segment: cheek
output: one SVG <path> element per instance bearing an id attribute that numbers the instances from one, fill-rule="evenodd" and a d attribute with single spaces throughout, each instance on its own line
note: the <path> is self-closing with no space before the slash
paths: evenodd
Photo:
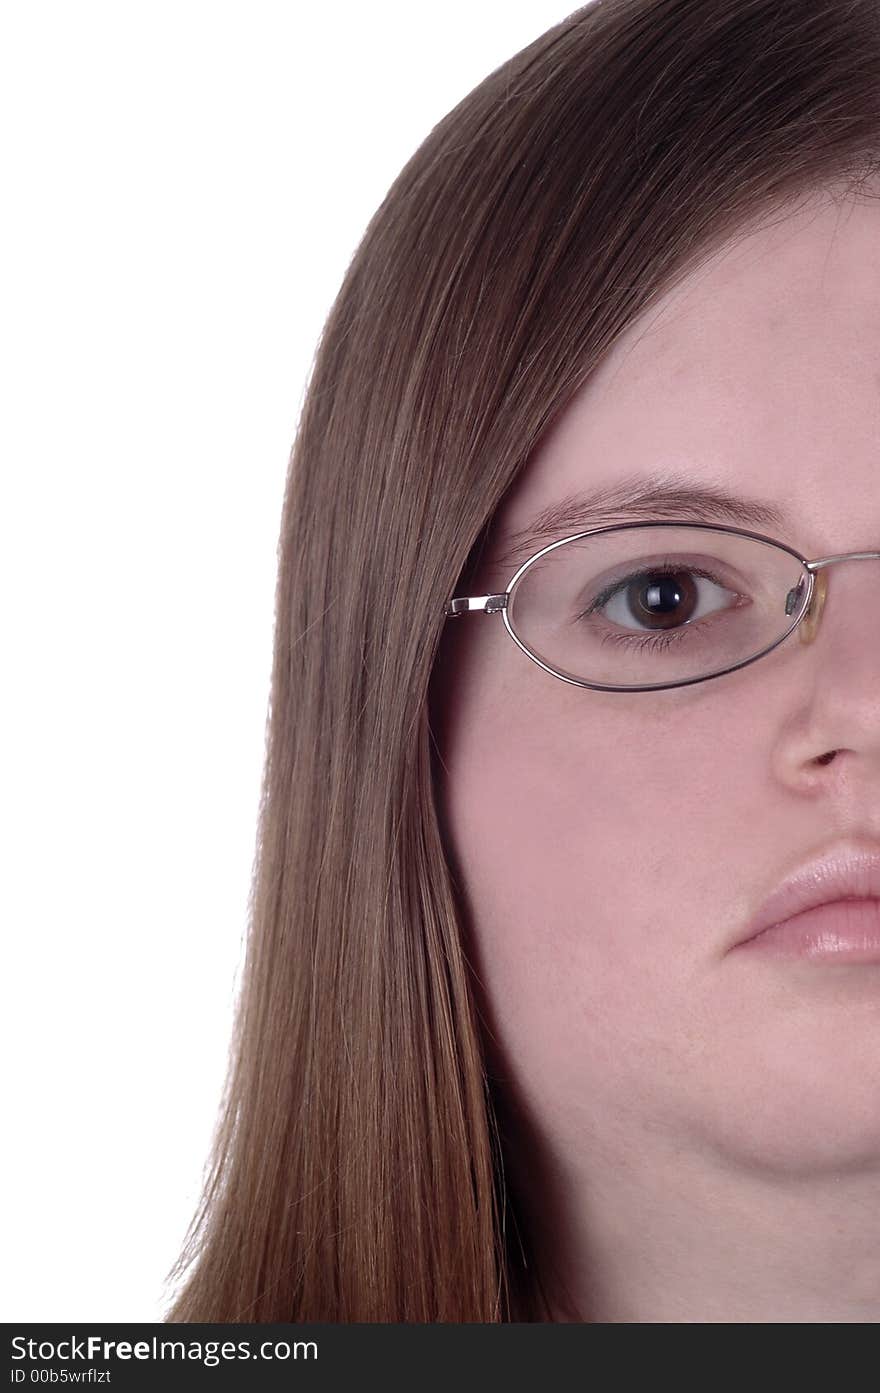
<path id="1" fill-rule="evenodd" d="M 673 714 L 637 724 L 598 714 L 589 721 L 531 712 L 521 704 L 515 715 L 458 744 L 449 767 L 448 809 L 459 860 L 481 925 L 497 923 L 499 936 L 545 951 L 549 934 L 557 952 L 590 948 L 583 932 L 588 921 L 605 925 L 625 953 L 627 941 L 638 938 L 647 918 L 679 921 L 688 903 L 682 897 L 708 873 L 707 859 L 722 824 L 723 796 L 737 767 L 743 769 L 729 741 L 719 752 L 717 737 L 698 742 L 692 728 L 685 736 Z M 596 967 L 602 954 L 603 936 L 593 935 Z"/>
<path id="2" fill-rule="evenodd" d="M 679 918 L 682 864 L 680 826 L 688 791 L 679 785 L 677 814 L 672 814 L 661 778 L 646 780 L 645 757 L 637 747 L 621 751 L 618 741 L 582 736 L 578 745 L 562 735 L 564 723 L 545 719 L 508 730 L 501 743 L 480 742 L 461 752 L 449 771 L 448 818 L 481 962 L 496 999 L 536 1026 L 564 1006 L 567 1016 L 616 994 L 616 984 L 643 955 L 645 932 Z"/>
<path id="3" fill-rule="evenodd" d="M 473 931 L 475 964 L 488 999 L 484 1004 L 515 1074 L 540 1081 L 554 1074 L 560 1087 L 568 1073 L 579 1088 L 619 1087 L 622 1074 L 637 1082 L 656 1072 L 659 1058 L 679 1050 L 683 1037 L 697 1029 L 693 976 L 705 971 L 721 934 L 705 923 L 710 903 L 717 903 L 719 846 L 730 838 L 719 811 L 741 764 L 732 741 L 719 750 L 715 731 L 700 733 L 698 721 L 681 730 L 681 708 L 655 702 L 640 722 L 600 707 L 585 721 L 582 690 L 571 688 L 568 709 L 540 716 L 520 701 L 511 720 L 495 726 L 498 738 L 460 741 L 449 766 L 448 817 Z"/>

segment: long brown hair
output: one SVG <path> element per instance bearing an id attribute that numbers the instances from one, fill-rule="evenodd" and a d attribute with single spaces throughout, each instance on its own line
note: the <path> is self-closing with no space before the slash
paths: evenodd
<path id="1" fill-rule="evenodd" d="M 435 126 L 390 187 L 347 269 L 318 346 L 290 461 L 279 540 L 273 671 L 246 956 L 225 1094 L 200 1203 L 169 1279 L 180 1282 L 167 1321 L 487 1322 L 552 1319 L 521 1206 L 505 1177 L 505 1134 L 457 881 L 437 809 L 430 695 L 448 598 L 465 588 L 496 510 L 551 423 L 628 324 L 720 242 L 799 195 L 829 184 L 856 190 L 876 172 L 880 147 L 880 13 L 877 0 L 598 0 L 571 15 L 495 70 Z"/>

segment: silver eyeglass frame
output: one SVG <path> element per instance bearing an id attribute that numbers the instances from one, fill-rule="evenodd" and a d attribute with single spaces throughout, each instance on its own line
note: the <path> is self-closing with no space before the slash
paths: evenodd
<path id="1" fill-rule="evenodd" d="M 849 552 L 810 560 L 787 544 L 764 534 L 729 525 L 673 520 L 611 524 L 568 535 L 544 546 L 519 566 L 503 592 L 480 596 L 453 597 L 446 602 L 444 612 L 446 618 L 460 617 L 469 612 L 502 613 L 507 632 L 520 649 L 544 670 L 563 681 L 593 690 L 634 692 L 663 690 L 708 681 L 747 666 L 765 656 L 786 640 L 795 629 L 799 629 L 802 643 L 811 643 L 815 638 L 826 599 L 828 580 L 825 568 L 838 561 L 880 558 L 880 551 Z M 515 586 L 527 570 L 545 554 L 569 542 L 601 533 L 648 528 L 682 527 L 697 531 L 723 532 L 754 539 L 786 552 L 801 564 L 807 579 L 807 589 L 799 612 L 791 625 L 780 638 L 758 653 L 737 663 L 703 676 L 668 682 L 620 686 L 579 680 L 566 675 L 545 663 L 523 643 L 512 627 L 508 613 L 509 600 Z M 793 613 L 800 584 L 790 590 L 786 598 L 786 614 Z"/>

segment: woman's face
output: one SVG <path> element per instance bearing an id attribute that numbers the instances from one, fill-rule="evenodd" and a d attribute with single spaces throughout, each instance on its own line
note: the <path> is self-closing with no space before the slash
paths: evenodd
<path id="1" fill-rule="evenodd" d="M 763 900 L 790 871 L 842 838 L 880 844 L 880 577 L 880 560 L 832 566 L 821 628 L 812 646 L 789 641 L 760 661 L 708 682 L 652 693 L 601 692 L 551 677 L 516 647 L 497 614 L 448 620 L 436 676 L 443 818 L 474 934 L 474 952 L 502 1062 L 558 1175 L 584 1183 L 644 1158 L 687 1158 L 714 1170 L 789 1179 L 876 1164 L 880 1153 L 880 965 L 832 965 L 731 952 Z M 814 557 L 880 547 L 880 204 L 816 200 L 713 257 L 634 323 L 555 424 L 495 522 L 499 549 L 537 513 L 580 488 L 604 488 L 660 470 L 761 501 L 787 519 L 775 526 L 752 526 Z M 502 590 L 516 566 L 486 568 L 468 594 Z"/>

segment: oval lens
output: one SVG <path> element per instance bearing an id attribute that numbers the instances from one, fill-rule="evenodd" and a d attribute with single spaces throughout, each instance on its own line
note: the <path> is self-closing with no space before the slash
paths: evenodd
<path id="1" fill-rule="evenodd" d="M 606 531 L 554 545 L 526 569 L 511 590 L 506 618 L 517 638 L 539 660 L 569 679 L 611 686 L 661 686 L 719 673 L 769 650 L 797 625 L 809 592 L 809 575 L 796 557 L 769 542 L 703 526 L 685 527 L 659 524 Z"/>

